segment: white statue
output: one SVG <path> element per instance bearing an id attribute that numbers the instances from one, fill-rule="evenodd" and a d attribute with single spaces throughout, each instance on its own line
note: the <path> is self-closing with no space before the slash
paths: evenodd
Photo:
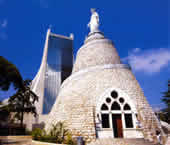
<path id="1" fill-rule="evenodd" d="M 96 12 L 94 8 L 92 8 L 91 11 L 92 15 L 91 16 L 90 22 L 89 22 L 88 26 L 90 29 L 90 33 L 97 32 L 99 32 L 99 28 L 98 30 L 99 24 L 99 16 L 97 12 Z"/>

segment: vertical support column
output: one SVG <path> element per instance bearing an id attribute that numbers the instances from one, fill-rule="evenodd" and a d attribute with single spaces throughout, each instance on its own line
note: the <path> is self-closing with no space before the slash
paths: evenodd
<path id="1" fill-rule="evenodd" d="M 133 125 L 136 130 L 137 127 L 137 120 L 135 112 L 132 112 L 132 119 Z"/>
<path id="2" fill-rule="evenodd" d="M 124 132 L 126 131 L 124 131 L 126 127 L 125 124 L 125 115 L 123 114 L 126 114 L 122 111 L 121 115 L 122 119 L 122 123 L 123 129 L 122 127 L 123 137 L 125 137 L 125 133 Z"/>
<path id="3" fill-rule="evenodd" d="M 112 112 L 109 112 L 109 120 L 110 128 L 111 128 L 113 132 L 112 136 L 113 134 L 113 138 L 114 138 L 114 134 L 113 127 L 114 127 L 112 121 Z"/>
<path id="4" fill-rule="evenodd" d="M 123 130 L 126 128 L 125 123 L 125 113 L 122 111 L 121 115 L 122 113 L 122 120 Z"/>

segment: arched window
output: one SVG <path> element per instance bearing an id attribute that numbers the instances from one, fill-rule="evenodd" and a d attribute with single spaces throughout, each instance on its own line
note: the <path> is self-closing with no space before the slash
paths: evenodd
<path id="1" fill-rule="evenodd" d="M 102 124 L 102 128 L 110 128 L 109 119 L 109 113 L 104 113 L 102 113 L 101 116 Z M 105 103 L 101 106 L 101 111 L 107 111 L 108 112 L 109 108 L 108 107 Z"/>
<path id="2" fill-rule="evenodd" d="M 120 110 L 120 106 L 117 102 L 113 102 L 112 107 L 111 105 L 111 110 Z"/>
<path id="3" fill-rule="evenodd" d="M 101 114 L 102 122 L 102 128 L 110 128 L 109 119 L 109 114 Z"/>
<path id="4" fill-rule="evenodd" d="M 118 97 L 118 93 L 116 91 L 112 91 L 111 94 L 112 98 L 116 99 Z"/>
<path id="5" fill-rule="evenodd" d="M 124 110 L 131 110 L 130 106 L 127 104 L 126 105 L 125 103 Z"/>
<path id="6" fill-rule="evenodd" d="M 108 110 L 108 108 L 106 104 L 103 104 L 101 108 L 101 110 Z"/>
<path id="7" fill-rule="evenodd" d="M 106 98 L 106 102 L 109 103 L 111 102 L 111 98 L 107 97 L 109 98 Z"/>
<path id="8" fill-rule="evenodd" d="M 133 128 L 133 123 L 132 114 L 125 114 L 125 122 L 126 128 Z"/>
<path id="9" fill-rule="evenodd" d="M 120 99 L 119 97 L 119 102 L 122 103 L 124 103 L 124 99 L 121 97 Z"/>

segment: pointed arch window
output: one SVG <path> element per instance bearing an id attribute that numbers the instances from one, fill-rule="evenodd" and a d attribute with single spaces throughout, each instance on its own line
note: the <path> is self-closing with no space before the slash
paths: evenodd
<path id="1" fill-rule="evenodd" d="M 133 123 L 132 114 L 125 114 L 125 122 L 126 128 L 133 128 Z"/>
<path id="2" fill-rule="evenodd" d="M 111 110 L 121 110 L 120 106 L 117 102 L 113 102 L 112 107 L 111 105 Z"/>
<path id="3" fill-rule="evenodd" d="M 102 122 L 102 128 L 110 128 L 109 119 L 109 114 L 101 114 Z"/>
<path id="4" fill-rule="evenodd" d="M 105 104 L 103 104 L 101 108 L 101 110 L 109 110 L 107 105 Z"/>
<path id="5" fill-rule="evenodd" d="M 118 96 L 118 93 L 116 91 L 112 91 L 111 94 L 111 95 L 115 100 Z"/>
<path id="6" fill-rule="evenodd" d="M 127 104 L 126 105 L 125 103 L 124 110 L 131 110 L 130 106 Z"/>

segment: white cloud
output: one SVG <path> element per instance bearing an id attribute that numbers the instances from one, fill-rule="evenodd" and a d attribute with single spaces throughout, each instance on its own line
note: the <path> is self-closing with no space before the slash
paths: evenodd
<path id="1" fill-rule="evenodd" d="M 8 36 L 6 32 L 6 30 L 8 23 L 7 19 L 3 19 L 5 20 L 0 21 L 0 39 L 5 40 L 9 37 Z"/>
<path id="2" fill-rule="evenodd" d="M 139 48 L 135 48 L 133 51 L 129 52 L 129 53 L 128 57 L 124 58 L 125 61 L 126 59 L 131 66 L 134 71 L 141 71 L 150 74 L 154 73 L 159 72 L 162 70 L 160 69 L 166 68 L 169 64 L 170 66 L 170 51 L 169 47 L 168 49 L 163 48 L 159 49 L 143 50 L 143 51 Z"/>
<path id="3" fill-rule="evenodd" d="M 141 50 L 141 48 L 136 48 L 132 51 L 135 53 L 142 51 Z"/>
<path id="4" fill-rule="evenodd" d="M 4 28 L 6 28 L 8 23 L 7 19 L 4 19 L 1 23 L 1 27 Z"/>

